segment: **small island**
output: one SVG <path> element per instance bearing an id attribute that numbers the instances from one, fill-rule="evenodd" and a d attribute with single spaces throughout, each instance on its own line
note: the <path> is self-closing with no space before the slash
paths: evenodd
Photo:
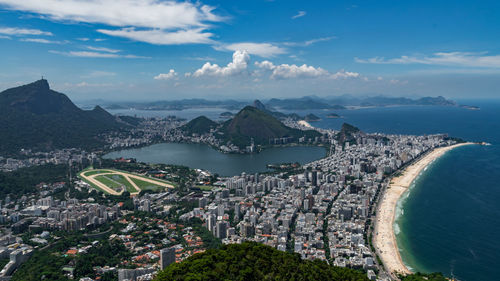
<path id="1" fill-rule="evenodd" d="M 231 118 L 235 115 L 233 113 L 229 112 L 224 112 L 220 113 L 219 117 L 222 118 Z"/>
<path id="2" fill-rule="evenodd" d="M 476 106 L 464 105 L 460 105 L 460 107 L 465 109 L 472 110 L 480 110 L 480 107 Z"/>
<path id="3" fill-rule="evenodd" d="M 332 119 L 341 118 L 341 116 L 335 113 L 331 113 L 327 115 L 326 118 Z"/>

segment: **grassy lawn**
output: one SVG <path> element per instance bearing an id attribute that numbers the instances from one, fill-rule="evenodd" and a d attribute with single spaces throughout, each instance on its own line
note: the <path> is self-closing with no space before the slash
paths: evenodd
<path id="1" fill-rule="evenodd" d="M 107 175 L 104 175 L 100 176 L 94 177 L 96 178 L 94 179 L 104 184 L 110 188 L 114 189 L 118 188 L 122 186 L 122 184 L 117 182 L 117 181 L 110 179 Z"/>
<path id="2" fill-rule="evenodd" d="M 98 191 L 100 191 L 106 194 L 110 194 L 108 192 L 102 189 L 96 185 L 91 182 L 90 182 L 86 180 L 84 180 L 86 183 L 90 185 L 90 186 Z"/>
<path id="3" fill-rule="evenodd" d="M 162 190 L 166 187 L 159 186 L 149 182 L 144 181 L 134 178 L 129 178 L 142 190 L 151 190 L 155 191 Z"/>
<path id="4" fill-rule="evenodd" d="M 145 179 L 157 181 L 159 183 L 165 183 L 176 187 L 178 184 L 163 180 L 135 174 L 129 172 L 111 169 L 94 169 L 88 168 L 79 173 L 79 177 L 82 178 L 81 176 L 95 176 L 94 179 L 98 181 L 112 189 L 117 190 L 124 186 L 127 191 L 131 193 L 139 192 L 124 176 L 112 173 L 119 172 L 138 177 Z M 141 190 L 145 190 L 162 191 L 166 188 L 163 186 L 145 181 L 137 178 L 129 177 L 130 180 L 138 186 Z M 86 182 L 96 189 L 104 192 L 103 190 L 91 183 L 87 181 Z"/>
<path id="5" fill-rule="evenodd" d="M 82 174 L 86 176 L 90 176 L 98 174 L 106 173 L 110 173 L 114 171 L 108 170 L 90 170 L 88 171 L 83 171 Z"/>
<path id="6" fill-rule="evenodd" d="M 107 175 L 104 177 L 107 177 L 112 180 L 121 184 L 126 187 L 126 190 L 131 193 L 137 192 L 140 190 L 135 190 L 137 189 L 130 184 L 130 183 L 124 176 L 120 175 Z"/>

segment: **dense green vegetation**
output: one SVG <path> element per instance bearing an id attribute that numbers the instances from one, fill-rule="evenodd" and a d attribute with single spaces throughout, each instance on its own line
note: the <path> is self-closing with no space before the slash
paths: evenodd
<path id="1" fill-rule="evenodd" d="M 181 263 L 171 265 L 157 275 L 155 281 L 178 280 L 368 280 L 365 274 L 351 269 L 335 267 L 329 265 L 325 262 L 318 260 L 311 261 L 307 260 L 302 260 L 299 255 L 279 251 L 271 247 L 265 245 L 252 242 L 246 242 L 242 244 L 235 244 L 222 246 L 221 249 L 208 250 L 203 253 L 194 255 Z"/>
<path id="2" fill-rule="evenodd" d="M 116 118 L 103 109 L 99 107 L 89 111 L 82 110 L 73 104 L 66 95 L 50 90 L 47 80 L 40 80 L 30 84 L 6 90 L 0 93 L 0 141 L 0 155 L 17 155 L 22 148 L 43 151 L 59 148 L 65 148 L 76 147 L 90 149 L 103 146 L 103 141 L 97 138 L 99 134 L 113 130 L 118 130 L 127 127 L 126 122 L 118 122 Z"/>
<path id="3" fill-rule="evenodd" d="M 413 274 L 404 276 L 400 276 L 401 281 L 445 281 L 449 280 L 440 273 L 429 273 L 431 274 L 415 273 L 417 274 Z"/>
<path id="4" fill-rule="evenodd" d="M 89 244 L 92 242 L 81 233 L 76 233 L 66 234 L 62 232 L 58 234 L 64 237 L 46 248 L 36 250 L 32 257 L 26 262 L 16 271 L 11 280 L 16 281 L 52 280 L 56 281 L 69 280 L 61 268 L 68 267 L 74 268 L 74 275 L 76 280 L 82 277 L 88 277 L 95 278 L 96 276 L 92 267 L 99 266 L 117 266 L 123 258 L 131 257 L 131 254 L 120 241 L 116 240 L 110 241 L 106 239 L 99 240 L 97 244 L 93 245 L 86 253 L 80 253 L 74 256 L 69 256 L 65 254 L 68 248 L 83 244 Z M 116 275 L 112 278 L 107 280 L 116 280 Z"/>
<path id="5" fill-rule="evenodd" d="M 209 133 L 211 129 L 215 129 L 216 128 L 218 124 L 215 122 L 204 116 L 199 116 L 181 127 L 182 130 L 189 134 L 197 134 L 201 135 L 202 134 Z"/>
<path id="6" fill-rule="evenodd" d="M 67 181 L 68 167 L 67 165 L 62 165 L 46 164 L 48 165 L 35 166 L 26 168 L 22 168 L 12 172 L 0 172 L 0 198 L 5 198 L 8 193 L 12 198 L 19 197 L 25 194 L 35 192 L 37 185 L 43 182 L 46 183 L 52 183 L 56 182 Z"/>
<path id="7" fill-rule="evenodd" d="M 227 121 L 222 128 L 223 138 L 226 141 L 230 141 L 234 144 L 242 148 L 246 146 L 250 145 L 252 137 L 256 145 L 268 145 L 270 139 L 288 137 L 292 137 L 296 142 L 300 137 L 313 138 L 321 134 L 313 130 L 307 131 L 302 131 L 297 129 L 293 129 L 286 126 L 281 122 L 270 114 L 255 107 L 251 106 L 248 106 L 243 109 L 232 119 Z"/>

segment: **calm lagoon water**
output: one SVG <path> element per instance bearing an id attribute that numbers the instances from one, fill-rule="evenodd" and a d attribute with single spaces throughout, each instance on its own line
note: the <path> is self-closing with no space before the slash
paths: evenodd
<path id="1" fill-rule="evenodd" d="M 302 164 L 310 162 L 325 157 L 326 151 L 324 147 L 301 146 L 269 148 L 257 154 L 224 154 L 204 144 L 166 143 L 152 145 L 147 147 L 112 152 L 104 156 L 106 158 L 117 158 L 121 157 L 130 158 L 134 158 L 141 162 L 154 163 L 159 163 L 183 165 L 193 168 L 205 169 L 223 176 L 231 176 L 240 174 L 244 172 L 252 174 L 258 172 L 263 172 L 268 171 L 266 164 L 287 163 L 298 162 Z"/>

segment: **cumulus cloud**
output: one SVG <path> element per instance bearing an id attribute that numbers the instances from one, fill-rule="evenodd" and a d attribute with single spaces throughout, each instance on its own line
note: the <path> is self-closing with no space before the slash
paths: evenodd
<path id="1" fill-rule="evenodd" d="M 219 76 L 221 77 L 249 73 L 253 76 L 261 76 L 267 73 L 271 79 L 277 80 L 299 78 L 317 78 L 321 77 L 329 79 L 341 79 L 356 78 L 361 75 L 358 73 L 341 70 L 333 74 L 326 70 L 320 67 L 316 67 L 305 64 L 301 65 L 289 64 L 282 64 L 276 65 L 272 62 L 268 60 L 254 62 L 254 64 L 259 70 L 250 72 L 249 70 L 250 54 L 246 51 L 236 50 L 233 54 L 233 61 L 226 66 L 222 67 L 218 65 L 207 62 L 199 69 L 192 73 L 185 73 L 185 77 Z"/>
<path id="2" fill-rule="evenodd" d="M 103 24 L 122 28 L 115 30 L 101 29 L 100 32 L 109 35 L 123 37 L 139 41 L 156 44 L 208 43 L 212 34 L 204 31 L 209 27 L 210 23 L 223 21 L 225 19 L 213 13 L 214 7 L 190 1 L 183 2 L 150 0 L 89 0 L 85 1 L 77 0 L 46 0 L 42 1 L 36 0 L 0 0 L 0 3 L 10 9 L 40 14 L 52 20 L 89 23 L 96 24 Z M 154 36 L 154 39 L 148 39 L 148 36 Z M 191 36 L 195 37 L 194 41 Z"/>
<path id="3" fill-rule="evenodd" d="M 295 19 L 302 17 L 306 15 L 306 12 L 304 11 L 298 11 L 298 13 L 290 18 Z"/>
<path id="4" fill-rule="evenodd" d="M 148 57 L 132 55 L 123 55 L 112 53 L 106 53 L 87 51 L 74 51 L 64 52 L 60 51 L 50 50 L 50 53 L 62 55 L 70 57 L 74 57 L 95 58 L 124 58 L 135 59 L 139 59 L 150 58 Z"/>
<path id="5" fill-rule="evenodd" d="M 162 73 L 154 77 L 155 80 L 169 80 L 177 77 L 178 74 L 177 73 L 174 69 L 170 69 L 168 73 Z"/>
<path id="6" fill-rule="evenodd" d="M 270 79 L 280 79 L 303 78 L 314 78 L 323 77 L 333 79 L 339 79 L 356 78 L 360 76 L 360 74 L 355 72 L 350 72 L 343 70 L 337 72 L 332 74 L 326 70 L 320 67 L 315 67 L 304 64 L 300 66 L 293 64 L 290 65 L 288 64 L 275 65 L 271 62 L 266 60 L 261 62 L 255 62 L 255 65 L 262 70 L 271 71 Z"/>
<path id="7" fill-rule="evenodd" d="M 0 28 L 0 34 L 15 36 L 30 35 L 38 35 L 51 36 L 54 35 L 50 32 L 43 31 L 36 29 L 15 28 L 7 27 L 3 27 L 5 28 Z M 0 0 L 0 4 L 1 2 L 1 0 Z"/>
<path id="8" fill-rule="evenodd" d="M 365 59 L 355 58 L 355 61 L 359 63 L 380 64 L 415 64 L 438 65 L 449 66 L 472 67 L 500 68 L 500 55 L 489 55 L 484 52 L 438 52 L 428 56 L 403 56 L 396 58 L 387 59 L 383 57 L 376 57 Z"/>
<path id="9" fill-rule="evenodd" d="M 267 58 L 268 57 L 272 57 L 278 55 L 287 53 L 286 49 L 270 43 L 262 43 L 244 42 L 236 43 L 214 46 L 215 50 L 228 51 L 246 50 L 249 54 Z"/>
<path id="10" fill-rule="evenodd" d="M 226 76 L 230 76 L 242 74 L 247 72 L 248 64 L 250 60 L 250 57 L 247 51 L 236 50 L 233 54 L 233 60 L 227 66 L 223 67 L 216 64 L 211 64 L 210 62 L 206 62 L 200 69 L 196 70 L 193 74 L 188 76 L 198 77 L 207 76 L 219 76 L 223 77 Z"/>

